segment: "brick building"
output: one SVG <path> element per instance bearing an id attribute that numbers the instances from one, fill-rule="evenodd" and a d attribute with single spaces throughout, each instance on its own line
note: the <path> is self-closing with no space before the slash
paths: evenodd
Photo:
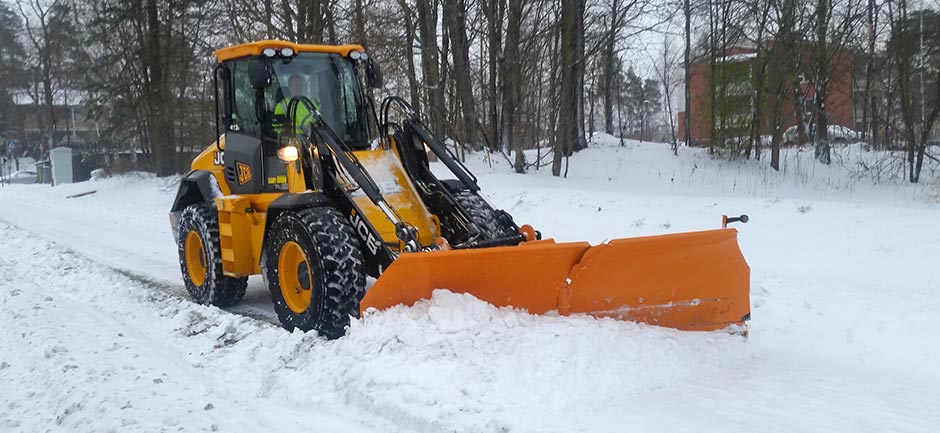
<path id="1" fill-rule="evenodd" d="M 711 81 L 713 72 L 721 73 L 720 87 L 721 93 L 716 95 L 717 105 L 716 128 L 721 138 L 748 137 L 754 113 L 761 109 L 761 135 L 770 136 L 772 132 L 771 117 L 773 102 L 769 93 L 760 107 L 753 107 L 755 87 L 755 76 L 759 71 L 757 49 L 746 47 L 732 47 L 719 57 L 713 70 L 707 57 L 697 59 L 691 64 L 690 103 L 693 116 L 690 129 L 693 143 L 704 144 L 710 141 L 712 130 L 712 112 Z M 853 90 L 853 72 L 855 60 L 849 51 L 833 56 L 829 66 L 830 77 L 827 102 L 830 125 L 840 125 L 856 130 L 856 103 Z M 802 59 L 793 59 L 800 65 L 796 75 L 802 96 L 797 99 L 791 83 L 787 88 L 782 108 L 781 126 L 783 130 L 797 125 L 797 112 L 802 109 L 808 124 L 815 121 L 815 90 L 811 80 L 812 75 L 811 48 L 802 49 Z M 685 140 L 685 112 L 678 112 L 679 135 Z M 770 83 L 772 77 L 765 76 L 765 86 Z M 768 67 L 765 73 L 773 73 Z"/>

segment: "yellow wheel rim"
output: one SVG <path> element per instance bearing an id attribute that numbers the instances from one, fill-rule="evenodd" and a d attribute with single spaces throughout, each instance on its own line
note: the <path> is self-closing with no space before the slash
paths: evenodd
<path id="1" fill-rule="evenodd" d="M 206 278 L 207 268 L 206 264 L 207 260 L 201 237 L 196 231 L 190 231 L 186 236 L 184 248 L 184 254 L 188 275 L 195 286 L 202 286 Z"/>
<path id="2" fill-rule="evenodd" d="M 281 248 L 278 258 L 278 275 L 281 294 L 288 307 L 294 312 L 299 314 L 305 312 L 310 305 L 312 293 L 313 276 L 308 259 L 302 247 L 294 241 L 289 241 Z"/>

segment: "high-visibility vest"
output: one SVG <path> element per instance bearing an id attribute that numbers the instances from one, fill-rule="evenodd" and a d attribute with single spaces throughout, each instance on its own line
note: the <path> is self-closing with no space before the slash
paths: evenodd
<path id="1" fill-rule="evenodd" d="M 313 119 L 306 105 L 298 102 L 296 109 L 295 122 L 295 134 L 302 134 L 303 130 L 300 126 L 312 124 Z M 288 109 L 290 98 L 285 98 L 275 105 L 274 116 L 283 116 L 286 120 L 288 113 Z M 283 127 L 283 123 L 275 120 L 272 125 L 276 133 L 280 134 Z M 314 107 L 319 111 L 320 109 L 319 98 L 316 98 L 313 102 Z"/>

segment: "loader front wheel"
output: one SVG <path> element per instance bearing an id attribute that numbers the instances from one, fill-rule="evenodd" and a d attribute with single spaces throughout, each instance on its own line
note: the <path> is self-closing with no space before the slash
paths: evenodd
<path id="1" fill-rule="evenodd" d="M 243 299 L 247 286 L 247 277 L 239 278 L 225 276 L 222 269 L 217 211 L 206 204 L 193 204 L 184 209 L 180 217 L 178 245 L 181 270 L 185 285 L 194 302 L 201 304 L 210 304 L 220 307 L 234 306 Z"/>
<path id="2" fill-rule="evenodd" d="M 472 221 L 481 229 L 484 230 L 484 234 L 487 238 L 496 239 L 513 235 L 517 233 L 517 229 L 512 226 L 512 218 L 504 211 L 495 209 L 478 195 L 472 191 L 468 190 L 459 190 L 452 193 L 457 202 L 467 211 Z"/>
<path id="3" fill-rule="evenodd" d="M 321 335 L 329 339 L 342 337 L 352 317 L 359 317 L 359 303 L 365 292 L 365 275 L 363 271 L 363 258 L 360 246 L 352 227 L 344 216 L 332 208 L 320 207 L 294 211 L 286 211 L 278 215 L 268 231 L 262 262 L 262 272 L 281 324 L 288 330 L 299 329 L 303 331 L 315 330 Z"/>

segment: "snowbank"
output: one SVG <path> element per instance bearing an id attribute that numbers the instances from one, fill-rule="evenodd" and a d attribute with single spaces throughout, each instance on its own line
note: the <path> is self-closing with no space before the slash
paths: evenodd
<path id="1" fill-rule="evenodd" d="M 691 333 L 586 317 L 539 317 L 487 305 L 471 297 L 440 291 L 412 308 L 394 308 L 354 321 L 346 338 L 327 342 L 313 334 L 289 333 L 275 325 L 269 295 L 258 277 L 251 279 L 244 304 L 227 311 L 190 303 L 184 293 L 166 214 L 176 191 L 175 180 L 135 174 L 63 186 L 21 185 L 0 189 L 0 366 L 0 431 L 198 431 L 255 432 L 260 430 L 526 432 L 714 431 L 719 432 L 932 432 L 940 422 L 940 375 L 935 366 L 940 350 L 933 342 L 940 327 L 939 210 L 925 201 L 918 186 L 856 182 L 851 188 L 838 187 L 846 178 L 837 166 L 806 168 L 804 180 L 767 173 L 752 163 L 714 160 L 687 148 L 674 158 L 666 145 L 632 143 L 591 148 L 572 157 L 568 179 L 554 179 L 544 171 L 524 176 L 512 174 L 507 164 L 473 156 L 469 162 L 490 202 L 557 239 L 590 241 L 718 227 L 721 214 L 749 213 L 752 222 L 738 227 L 741 247 L 752 269 L 752 319 L 749 340 L 720 333 Z M 97 193 L 69 200 L 66 196 L 91 190 Z"/>
<path id="2" fill-rule="evenodd" d="M 355 321 L 346 339 L 326 342 L 312 334 L 288 333 L 265 322 L 190 303 L 158 284 L 134 279 L 6 224 L 0 226 L 0 235 L 7 241 L 0 250 L 0 267 L 7 278 L 0 293 L 0 315 L 8 332 L 0 333 L 3 382 L 8 385 L 0 403 L 12 410 L 0 419 L 0 426 L 31 432 L 53 426 L 72 431 L 152 431 L 176 426 L 220 428 L 224 431 L 257 431 L 262 427 L 250 415 L 282 406 L 325 409 L 326 414 L 341 413 L 375 428 L 393 419 L 402 430 L 437 431 L 458 427 L 462 431 L 541 431 L 559 429 L 558 420 L 544 419 L 538 414 L 563 411 L 592 418 L 602 428 L 626 408 L 616 401 L 715 372 L 748 356 L 749 348 L 742 338 L 722 333 L 694 334 L 636 324 L 583 317 L 540 317 L 486 304 L 472 297 L 442 290 L 412 308 L 396 307 Z M 566 425 L 574 429 L 585 420 L 570 420 Z M 24 403 L 31 400 L 48 402 L 41 407 Z M 294 427 L 304 427 L 301 416 Z"/>
<path id="3" fill-rule="evenodd" d="M 675 157 L 669 144 L 626 140 L 622 147 L 620 139 L 603 133 L 596 133 L 588 148 L 573 155 L 567 165 L 567 181 L 557 185 L 575 185 L 596 190 L 624 191 L 647 194 L 698 195 L 702 194 L 743 197 L 807 198 L 846 201 L 890 201 L 898 203 L 913 200 L 923 202 L 929 198 L 934 185 L 940 182 L 940 166 L 926 161 L 922 184 L 910 185 L 907 180 L 902 152 L 866 152 L 862 143 L 833 147 L 833 162 L 829 167 L 814 161 L 812 148 L 788 147 L 781 149 L 780 172 L 769 167 L 770 152 L 765 151 L 760 162 L 752 160 L 727 160 L 709 155 L 706 149 L 681 147 Z M 503 156 L 470 153 L 467 165 L 476 173 L 507 175 L 512 173 L 509 162 Z M 529 170 L 529 177 L 551 177 L 551 155 L 546 156 L 544 151 L 526 150 L 526 161 L 538 161 L 540 152 L 544 167 Z"/>

